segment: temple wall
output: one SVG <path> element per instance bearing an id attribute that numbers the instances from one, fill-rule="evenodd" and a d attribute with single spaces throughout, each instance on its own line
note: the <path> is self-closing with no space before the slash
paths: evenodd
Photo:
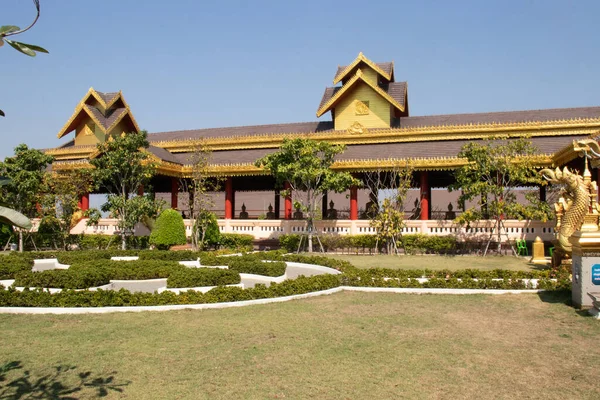
<path id="1" fill-rule="evenodd" d="M 335 108 L 335 130 L 347 130 L 354 122 L 358 122 L 366 128 L 390 128 L 390 104 L 370 87 L 362 82 L 358 82 L 356 87 L 343 97 Z M 355 104 L 355 100 L 365 101 L 369 101 L 369 113 L 366 115 L 356 115 Z"/>

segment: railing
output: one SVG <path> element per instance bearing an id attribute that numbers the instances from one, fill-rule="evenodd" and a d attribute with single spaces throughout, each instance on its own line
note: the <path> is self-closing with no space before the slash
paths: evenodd
<path id="1" fill-rule="evenodd" d="M 461 240 L 483 240 L 493 235 L 497 238 L 497 233 L 493 231 L 494 221 L 486 220 L 473 223 L 467 228 L 446 220 L 405 220 L 405 227 L 401 230 L 405 234 L 419 234 L 443 236 L 448 235 L 455 235 Z M 284 234 L 302 234 L 307 233 L 307 225 L 305 220 L 248 220 L 234 219 L 230 220 L 218 219 L 219 232 L 226 233 L 248 234 L 253 236 L 257 239 L 275 239 Z M 533 240 L 538 236 L 545 241 L 550 241 L 554 239 L 554 222 L 504 220 L 501 235 L 501 241 L 508 239 L 514 240 L 518 239 Z M 315 232 L 327 235 L 376 234 L 375 228 L 371 227 L 369 220 L 316 220 L 315 225 Z M 97 225 L 87 226 L 87 220 L 83 219 L 70 232 L 74 234 L 94 234 L 113 235 L 117 230 L 117 219 L 100 219 Z M 139 223 L 136 229 L 136 235 L 144 235 L 149 234 L 149 230 Z M 185 218 L 184 223 L 187 236 L 191 236 L 192 232 L 191 220 Z M 32 219 L 33 227 L 32 231 L 36 231 L 39 226 L 39 219 Z"/>

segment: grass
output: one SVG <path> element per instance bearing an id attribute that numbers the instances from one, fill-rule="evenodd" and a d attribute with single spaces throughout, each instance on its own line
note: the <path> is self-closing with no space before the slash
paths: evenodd
<path id="1" fill-rule="evenodd" d="M 423 269 L 440 270 L 444 269 L 455 270 L 467 269 L 492 270 L 496 269 L 517 270 L 521 270 L 525 271 L 542 269 L 546 267 L 529 263 L 530 256 L 525 258 L 510 256 L 489 256 L 485 257 L 468 255 L 454 256 L 426 255 L 403 255 L 399 256 L 389 255 L 359 255 L 337 254 L 328 253 L 322 254 L 318 253 L 321 255 L 347 261 L 361 269 L 378 268 L 405 269 Z"/>
<path id="2" fill-rule="evenodd" d="M 411 295 L 343 292 L 339 294 L 278 304 L 218 310 L 63 316 L 26 315 L 0 315 L 1 341 L 0 364 L 12 362 L 21 368 L 6 372 L 4 381 L 0 380 L 0 398 L 20 398 L 6 395 L 9 382 L 20 382 L 25 393 L 39 388 L 38 379 L 48 376 L 43 382 L 55 383 L 54 388 L 77 389 L 76 398 L 91 398 L 108 389 L 106 398 L 135 399 L 239 399 L 286 398 L 290 399 L 473 398 L 511 399 L 516 398 L 600 398 L 600 386 L 597 381 L 597 366 L 600 362 L 600 323 L 565 305 L 565 298 L 533 295 L 476 295 L 460 296 L 438 295 Z M 54 370 L 56 365 L 70 365 L 70 369 Z M 122 393 L 109 389 L 116 384 Z M 91 372 L 82 379 L 77 373 Z"/>

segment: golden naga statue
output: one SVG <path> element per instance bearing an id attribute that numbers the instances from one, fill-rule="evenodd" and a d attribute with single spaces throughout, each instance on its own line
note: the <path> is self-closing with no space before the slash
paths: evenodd
<path id="1" fill-rule="evenodd" d="M 600 159 L 600 147 L 596 141 L 591 139 L 587 139 L 573 143 L 575 151 L 582 152 L 585 159 L 585 168 L 582 176 L 575 172 L 570 172 L 566 166 L 562 171 L 558 167 L 554 170 L 550 169 L 543 169 L 540 173 L 551 183 L 564 185 L 558 202 L 554 204 L 557 220 L 556 228 L 558 244 L 566 253 L 572 253 L 572 246 L 569 240 L 570 237 L 575 231 L 580 230 L 584 222 L 586 215 L 598 215 L 600 210 L 597 200 L 597 194 L 598 188 L 596 182 L 591 180 L 591 174 L 588 168 L 588 158 L 591 158 L 590 153 Z"/>

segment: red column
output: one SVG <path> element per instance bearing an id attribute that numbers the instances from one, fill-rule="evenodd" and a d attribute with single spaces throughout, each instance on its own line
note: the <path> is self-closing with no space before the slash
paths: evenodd
<path id="1" fill-rule="evenodd" d="M 232 177 L 228 177 L 225 182 L 225 219 L 232 219 L 233 217 L 233 182 Z"/>
<path id="2" fill-rule="evenodd" d="M 292 200 L 291 191 L 285 198 L 284 215 L 284 219 L 292 219 Z M 285 182 L 284 185 L 284 190 L 288 190 L 287 191 L 291 190 L 291 186 L 289 182 Z"/>
<path id="3" fill-rule="evenodd" d="M 428 178 L 428 171 L 420 171 L 420 199 L 421 211 L 420 220 L 430 220 L 430 208 L 431 196 L 429 183 Z"/>
<path id="4" fill-rule="evenodd" d="M 138 196 L 143 196 L 144 194 L 144 186 L 142 185 L 141 184 L 138 188 Z"/>
<path id="5" fill-rule="evenodd" d="M 358 218 L 358 193 L 357 186 L 351 186 L 350 191 L 350 220 L 357 220 Z"/>
<path id="6" fill-rule="evenodd" d="M 78 203 L 78 207 L 83 211 L 85 211 L 89 209 L 89 193 L 86 193 L 81 196 Z"/>
<path id="7" fill-rule="evenodd" d="M 171 208 L 176 209 L 177 209 L 178 205 L 178 194 L 179 188 L 178 179 L 173 177 L 171 179 Z"/>

